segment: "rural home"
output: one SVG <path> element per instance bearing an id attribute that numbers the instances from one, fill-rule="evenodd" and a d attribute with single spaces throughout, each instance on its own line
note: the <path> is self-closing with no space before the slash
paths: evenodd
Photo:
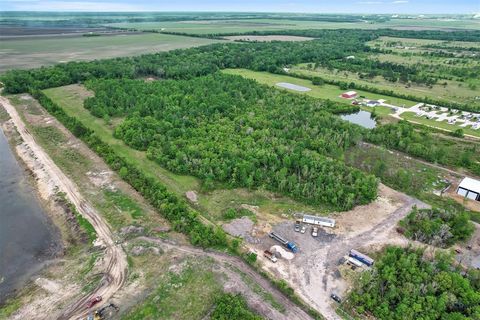
<path id="1" fill-rule="evenodd" d="M 342 98 L 351 99 L 356 97 L 357 96 L 357 92 L 353 91 L 349 91 L 344 93 L 341 95 Z"/>
<path id="2" fill-rule="evenodd" d="M 457 194 L 458 194 L 466 198 L 478 201 L 480 201 L 480 181 L 471 178 L 465 177 L 461 182 L 457 190 Z"/>

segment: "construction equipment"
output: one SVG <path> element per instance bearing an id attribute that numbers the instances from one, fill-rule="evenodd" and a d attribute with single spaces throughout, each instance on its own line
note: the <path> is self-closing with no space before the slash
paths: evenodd
<path id="1" fill-rule="evenodd" d="M 268 250 L 265 250 L 264 252 L 264 256 L 266 257 L 274 263 L 277 262 L 277 258 L 273 253 Z"/>
<path id="2" fill-rule="evenodd" d="M 298 250 L 297 246 L 294 243 L 287 240 L 282 237 L 274 232 L 269 233 L 269 235 L 270 237 L 278 241 L 279 242 L 288 249 L 292 251 L 294 253 L 296 253 Z"/>

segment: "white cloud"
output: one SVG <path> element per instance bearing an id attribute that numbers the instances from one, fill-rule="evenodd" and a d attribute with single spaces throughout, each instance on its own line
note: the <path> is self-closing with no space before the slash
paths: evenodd
<path id="1" fill-rule="evenodd" d="M 392 4 L 405 4 L 410 2 L 407 0 L 395 0 L 397 1 L 393 1 Z"/>

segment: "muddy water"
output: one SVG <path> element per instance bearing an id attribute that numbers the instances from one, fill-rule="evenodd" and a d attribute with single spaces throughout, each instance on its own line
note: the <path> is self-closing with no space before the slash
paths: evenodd
<path id="1" fill-rule="evenodd" d="M 39 202 L 26 173 L 18 163 L 12 151 L 2 130 L 0 128 L 0 304 L 31 276 L 41 268 L 47 260 L 52 258 L 58 251 L 59 235 L 46 215 Z"/>

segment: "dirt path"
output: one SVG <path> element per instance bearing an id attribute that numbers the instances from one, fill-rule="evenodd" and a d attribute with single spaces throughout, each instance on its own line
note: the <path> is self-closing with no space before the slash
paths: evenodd
<path id="1" fill-rule="evenodd" d="M 6 98 L 0 96 L 0 103 L 8 113 L 23 140 L 24 147 L 32 152 L 43 166 L 43 169 L 53 183 L 60 191 L 65 192 L 67 199 L 77 208 L 78 212 L 92 224 L 97 234 L 97 242 L 106 248 L 105 249 L 103 260 L 105 265 L 104 275 L 100 285 L 93 291 L 77 300 L 76 302 L 64 309 L 59 319 L 79 319 L 83 318 L 88 314 L 87 301 L 93 297 L 98 296 L 102 296 L 104 302 L 108 301 L 122 286 L 126 279 L 127 271 L 127 263 L 126 256 L 121 246 L 114 243 L 110 229 L 107 224 L 94 209 L 80 194 L 75 184 L 70 180 L 64 174 L 41 147 L 37 144 L 33 137 L 25 126 L 23 121 L 15 109 Z"/>
<path id="2" fill-rule="evenodd" d="M 396 209 L 367 229 L 357 233 L 348 232 L 340 234 L 307 254 L 297 258 L 301 258 L 293 264 L 286 264 L 286 272 L 291 275 L 291 279 L 298 294 L 310 305 L 323 315 L 328 320 L 342 319 L 336 312 L 337 304 L 330 299 L 332 292 L 345 298 L 349 283 L 343 281 L 338 269 L 340 259 L 346 255 L 353 248 L 369 248 L 388 244 L 403 245 L 407 242 L 394 231 L 397 222 L 410 212 L 411 208 L 415 205 L 420 208 L 427 207 L 423 202 L 403 194 L 397 193 L 401 204 Z"/>
<path id="3" fill-rule="evenodd" d="M 145 237 L 139 237 L 138 240 L 148 241 L 159 245 L 165 249 L 178 251 L 197 256 L 206 256 L 212 258 L 216 261 L 224 264 L 228 264 L 237 268 L 252 279 L 264 290 L 272 295 L 275 300 L 285 307 L 285 313 L 283 314 L 268 306 L 266 301 L 257 301 L 257 303 L 263 304 L 265 307 L 261 309 L 266 311 L 264 315 L 269 319 L 276 320 L 289 320 L 293 319 L 298 320 L 311 320 L 313 318 L 295 304 L 275 287 L 266 279 L 260 275 L 243 261 L 236 257 L 213 251 L 208 251 L 188 246 L 181 246 L 162 239 Z M 234 271 L 231 271 L 232 275 L 235 277 Z M 252 297 L 246 296 L 247 300 Z"/>

